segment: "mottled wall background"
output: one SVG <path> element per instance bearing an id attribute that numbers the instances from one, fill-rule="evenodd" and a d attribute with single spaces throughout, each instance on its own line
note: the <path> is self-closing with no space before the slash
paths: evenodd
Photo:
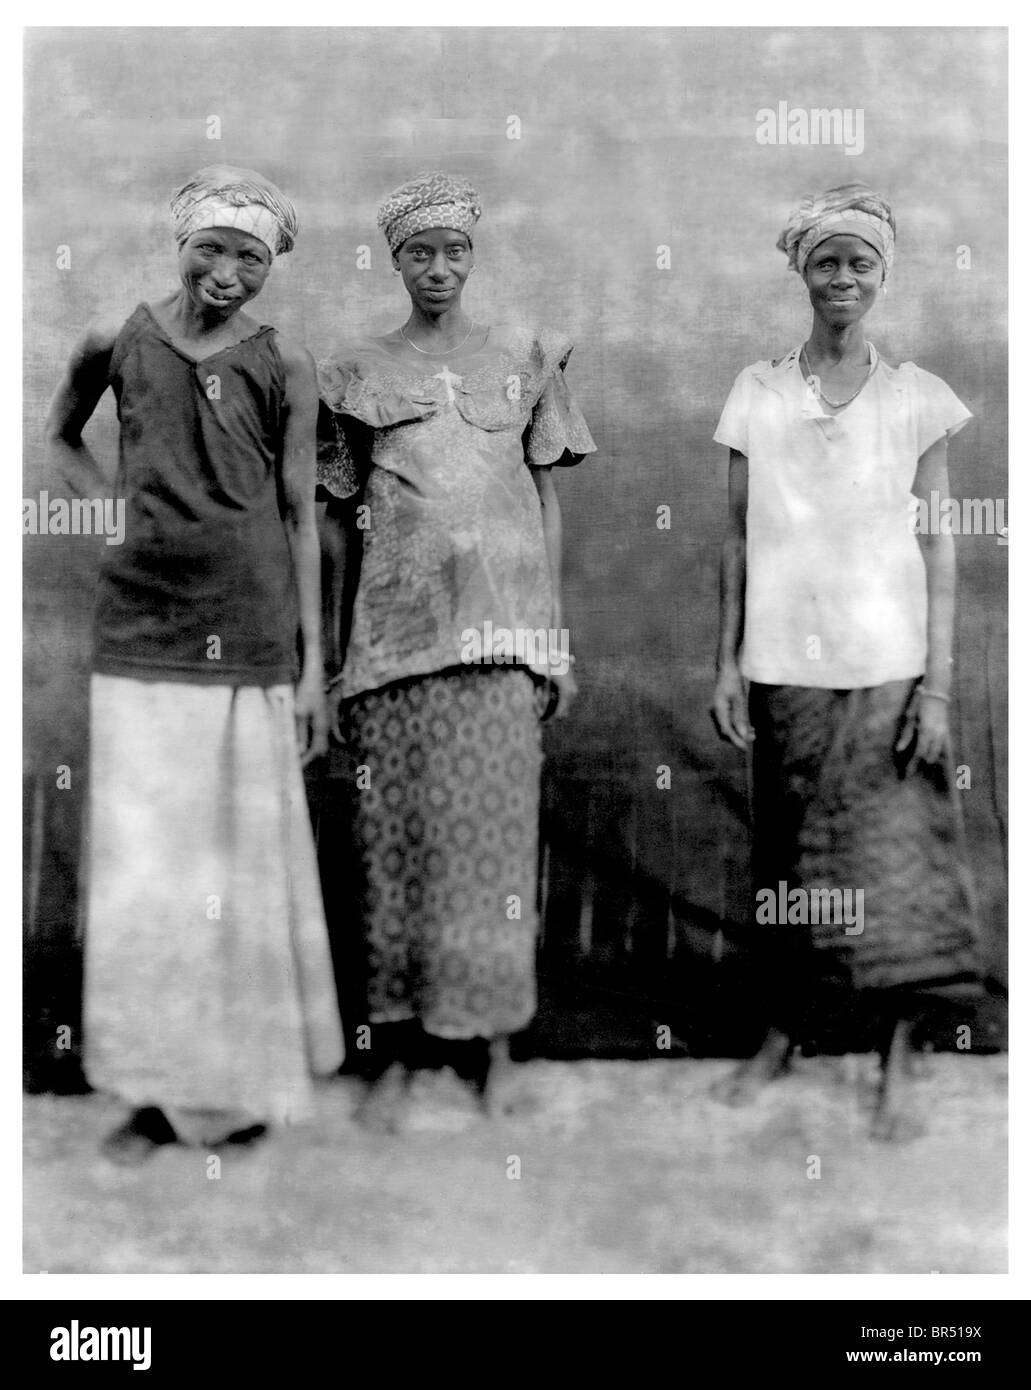
<path id="1" fill-rule="evenodd" d="M 566 520 L 566 602 L 583 696 L 575 718 L 549 732 L 547 916 L 543 962 L 553 1039 L 638 1048 L 655 1018 L 675 1017 L 688 1047 L 741 1047 L 748 1019 L 732 925 L 747 918 L 747 792 L 743 762 L 717 742 L 707 714 L 716 637 L 718 556 L 725 508 L 725 462 L 710 438 L 727 390 L 742 365 L 793 347 L 809 327 L 802 287 L 773 246 L 785 213 L 802 192 L 859 177 L 891 199 L 900 222 L 896 271 L 868 332 L 889 361 L 912 359 L 945 378 L 976 415 L 951 452 L 954 496 L 1006 496 L 1006 55 L 1003 29 L 30 29 L 26 73 L 25 496 L 51 485 L 39 440 L 46 404 L 74 339 L 91 317 L 120 318 L 175 285 L 174 245 L 166 212 L 168 194 L 194 167 L 217 160 L 255 166 L 283 185 L 301 212 L 298 248 L 277 265 L 257 309 L 320 356 L 354 331 L 394 327 L 408 309 L 373 220 L 381 195 L 417 169 L 438 164 L 472 178 L 485 206 L 467 305 L 477 317 L 561 326 L 578 342 L 568 376 L 599 444 L 599 455 L 559 479 Z M 85 765 L 89 611 L 99 543 L 91 538 L 26 539 L 29 1003 L 46 1029 L 76 993 L 75 884 Z M 1005 972 L 1005 549 L 990 536 L 959 539 L 961 590 L 955 723 L 958 758 L 972 767 L 964 804 L 996 973 Z M 864 109 L 864 151 L 856 157 L 829 146 L 758 145 L 755 112 L 784 100 L 791 106 Z M 117 438 L 110 396 L 90 427 L 95 451 L 113 468 Z M 73 788 L 54 791 L 56 765 L 72 767 Z M 672 790 L 657 791 L 655 768 L 672 767 Z M 998 1038 L 998 1011 L 987 1013 L 982 1040 Z M 672 507 L 672 529 L 656 530 L 658 505 Z M 355 268 L 359 246 L 372 246 L 372 269 Z M 56 269 L 58 245 L 71 248 L 71 268 Z M 957 268 L 957 246 L 970 247 L 970 268 Z M 670 248 L 670 268 L 657 268 L 657 247 Z"/>

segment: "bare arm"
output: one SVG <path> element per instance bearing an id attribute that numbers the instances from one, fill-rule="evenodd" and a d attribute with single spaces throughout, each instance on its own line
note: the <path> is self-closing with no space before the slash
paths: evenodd
<path id="1" fill-rule="evenodd" d="M 720 595 L 720 620 L 717 661 L 717 669 L 727 666 L 736 666 L 738 653 L 743 635 L 746 568 L 746 523 L 748 499 L 748 472 L 747 457 L 731 449 L 728 480 L 728 525 L 721 552 Z"/>
<path id="2" fill-rule="evenodd" d="M 330 512 L 328 501 L 315 502 L 316 519 L 322 558 L 322 571 L 325 581 L 322 598 L 323 618 L 323 640 L 325 667 L 328 679 L 339 675 L 343 661 L 341 639 L 343 596 L 347 564 L 347 530 L 340 517 Z"/>
<path id="3" fill-rule="evenodd" d="M 58 477 L 79 495 L 110 496 L 112 485 L 82 438 L 82 432 L 95 410 L 107 386 L 111 357 L 118 331 L 117 326 L 97 325 L 90 328 L 77 343 L 50 406 L 45 426 L 45 438 L 48 454 Z"/>
<path id="4" fill-rule="evenodd" d="M 531 473 L 540 499 L 545 546 L 549 569 L 552 598 L 551 627 L 556 637 L 563 631 L 562 568 L 562 522 L 561 509 L 550 466 L 531 466 Z M 559 691 L 559 700 L 555 712 L 556 717 L 565 717 L 578 692 L 571 665 L 564 671 L 552 668 L 551 677 Z M 564 655 L 568 654 L 564 644 L 561 649 Z"/>
<path id="5" fill-rule="evenodd" d="M 952 533 L 920 535 L 920 542 L 926 569 L 928 601 L 928 652 L 925 679 L 928 688 L 951 695 L 951 676 L 956 590 L 955 542 Z M 950 496 L 947 460 L 947 440 L 943 438 L 934 444 L 920 459 L 913 488 L 914 495 L 925 500 L 929 510 L 935 491 L 940 499 Z"/>
<path id="6" fill-rule="evenodd" d="M 551 625 L 557 632 L 562 626 L 562 522 L 561 509 L 550 466 L 544 467 L 533 466 L 531 472 L 540 499 L 545 546 L 549 569 L 552 598 Z"/>
<path id="7" fill-rule="evenodd" d="M 932 534 L 939 528 L 929 527 L 927 534 L 920 533 L 919 539 L 926 570 L 927 598 L 927 657 L 923 686 L 929 694 L 917 694 L 898 744 L 899 751 L 908 745 L 917 732 L 916 757 L 927 762 L 937 761 L 946 749 L 948 736 L 947 701 L 937 696 L 951 697 L 952 653 L 955 614 L 956 582 L 955 542 L 952 533 Z M 950 496 L 947 462 L 947 439 L 942 437 L 920 457 L 912 489 L 914 496 L 924 502 L 928 517 L 940 500 Z"/>
<path id="8" fill-rule="evenodd" d="M 284 521 L 296 579 L 303 652 L 302 671 L 296 694 L 296 709 L 302 766 L 326 751 L 328 744 L 326 712 L 322 689 L 323 680 L 321 630 L 320 551 L 314 500 L 315 488 L 316 428 L 318 402 L 314 364 L 309 352 L 280 341 L 280 351 L 285 370 L 286 416 L 282 464 L 282 476 L 285 511 Z"/>
<path id="9" fill-rule="evenodd" d="M 731 448 L 728 481 L 728 524 L 721 555 L 720 590 L 720 620 L 717 659 L 717 676 L 712 712 L 720 736 L 745 751 L 754 737 L 747 713 L 747 700 L 738 662 L 738 654 L 743 635 L 746 575 L 746 524 L 748 500 L 748 458 Z"/>

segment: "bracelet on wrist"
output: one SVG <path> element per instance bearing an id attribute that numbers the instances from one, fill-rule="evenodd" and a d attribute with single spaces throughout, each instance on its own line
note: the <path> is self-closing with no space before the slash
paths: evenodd
<path id="1" fill-rule="evenodd" d="M 927 688 L 922 685 L 918 687 L 918 694 L 926 698 L 930 698 L 939 700 L 947 704 L 951 702 L 951 696 L 943 692 Z"/>

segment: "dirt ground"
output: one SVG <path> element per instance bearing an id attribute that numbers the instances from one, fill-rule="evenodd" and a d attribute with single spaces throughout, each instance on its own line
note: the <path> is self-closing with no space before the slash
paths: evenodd
<path id="1" fill-rule="evenodd" d="M 1006 1270 L 1006 1056 L 936 1055 L 923 1058 L 919 1092 L 930 1119 L 927 1136 L 898 1146 L 875 1144 L 866 1137 L 876 1064 L 872 1056 L 802 1059 L 749 1110 L 730 1110 L 707 1097 L 707 1088 L 734 1064 L 719 1060 L 529 1061 L 521 1070 L 541 1109 L 532 1119 L 476 1120 L 457 1133 L 427 1117 L 404 1137 L 371 1135 L 351 1118 L 358 1083 L 343 1076 L 323 1085 L 316 1124 L 279 1133 L 252 1150 L 223 1150 L 217 1178 L 207 1152 L 164 1147 L 139 1169 L 116 1169 L 98 1154 L 98 1140 L 124 1116 L 121 1107 L 102 1095 L 25 1097 L 25 1272 L 658 1273 L 982 1273 Z"/>

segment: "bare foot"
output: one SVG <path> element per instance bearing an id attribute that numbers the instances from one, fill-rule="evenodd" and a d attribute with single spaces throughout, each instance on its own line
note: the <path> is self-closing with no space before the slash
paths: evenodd
<path id="1" fill-rule="evenodd" d="M 737 1108 L 743 1107 L 753 1102 L 766 1084 L 788 1071 L 788 1063 L 792 1044 L 789 1036 L 777 1030 L 771 1029 L 759 1050 L 754 1056 L 737 1065 L 728 1076 L 722 1077 L 709 1088 L 709 1096 L 724 1104 Z"/>
<path id="2" fill-rule="evenodd" d="M 382 1076 L 370 1084 L 366 1094 L 356 1109 L 354 1117 L 363 1127 L 380 1134 L 397 1134 L 401 1131 L 409 1077 L 402 1063 L 394 1062 Z"/>
<path id="3" fill-rule="evenodd" d="M 767 1083 L 775 1078 L 767 1069 L 756 1066 L 756 1059 L 752 1058 L 735 1066 L 729 1075 L 722 1077 L 709 1088 L 710 1097 L 728 1106 L 739 1108 L 749 1105 L 754 1101 Z"/>
<path id="4" fill-rule="evenodd" d="M 927 1133 L 927 1125 L 920 1116 L 909 1110 L 901 1110 L 892 1105 L 881 1104 L 875 1113 L 870 1132 L 870 1138 L 875 1141 L 892 1143 L 907 1142 L 921 1137 Z"/>
<path id="5" fill-rule="evenodd" d="M 522 1067 L 512 1061 L 508 1037 L 499 1037 L 491 1041 L 489 1066 L 486 1083 L 482 1097 L 482 1106 L 487 1115 L 492 1119 L 539 1114 L 542 1109 L 540 1098 L 533 1092 Z"/>
<path id="6" fill-rule="evenodd" d="M 933 1064 L 931 1052 L 927 1049 L 917 1050 L 913 1048 L 908 1048 L 906 1054 L 906 1059 L 907 1074 L 914 1078 L 927 1078 L 931 1076 L 933 1071 Z"/>
<path id="7" fill-rule="evenodd" d="M 513 1075 L 492 1075 L 488 1079 L 482 1098 L 482 1107 L 490 1119 L 541 1114 L 542 1106 L 540 1098 L 532 1092 L 529 1086 Z M 513 1066 L 512 1071 L 518 1070 Z"/>
<path id="8" fill-rule="evenodd" d="M 927 1126 L 918 1110 L 912 1081 L 913 1075 L 911 1040 L 912 1021 L 900 1018 L 896 1021 L 887 1047 L 882 1053 L 882 1068 L 876 1107 L 870 1133 L 872 1139 L 879 1142 L 903 1142 L 917 1138 L 926 1133 Z"/>
<path id="9" fill-rule="evenodd" d="M 459 1077 L 451 1067 L 446 1066 L 436 1070 L 420 1070 L 411 1077 L 404 1104 L 402 1126 L 405 1132 L 461 1133 L 476 1125 L 482 1119 L 474 1084 Z"/>

